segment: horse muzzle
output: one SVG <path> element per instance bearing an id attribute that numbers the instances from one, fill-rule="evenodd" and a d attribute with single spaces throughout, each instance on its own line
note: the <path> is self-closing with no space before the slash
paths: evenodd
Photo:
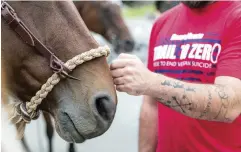
<path id="1" fill-rule="evenodd" d="M 64 139 L 69 142 L 81 143 L 85 141 L 86 139 L 90 139 L 98 136 L 102 134 L 107 131 L 113 121 L 116 109 L 116 105 L 112 99 L 107 94 L 99 93 L 91 99 L 91 101 L 87 103 L 85 102 L 72 102 L 72 100 L 63 99 L 60 103 L 60 108 L 57 112 L 55 117 L 56 125 L 56 129 L 60 136 Z"/>

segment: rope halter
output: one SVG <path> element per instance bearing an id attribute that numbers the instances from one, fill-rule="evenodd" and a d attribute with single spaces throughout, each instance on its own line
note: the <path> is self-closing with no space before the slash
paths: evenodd
<path id="1" fill-rule="evenodd" d="M 48 94 L 59 81 L 64 77 L 59 74 L 55 73 L 49 78 L 48 78 L 47 82 L 41 86 L 41 88 L 31 99 L 31 100 L 25 103 L 20 102 L 16 102 L 10 105 L 11 109 L 10 116 L 10 121 L 15 124 L 17 125 L 18 138 L 22 138 L 23 136 L 26 123 L 30 123 L 32 119 L 33 120 L 34 120 L 38 118 L 40 114 L 39 110 L 37 108 L 47 96 Z M 101 57 L 102 56 L 106 56 L 106 57 L 110 54 L 110 50 L 108 46 L 102 46 L 104 47 L 99 47 L 95 49 L 91 49 L 91 50 L 80 54 L 67 61 L 64 65 L 71 71 L 77 67 L 77 66 L 82 64 L 87 61 L 89 61 L 95 58 Z"/>

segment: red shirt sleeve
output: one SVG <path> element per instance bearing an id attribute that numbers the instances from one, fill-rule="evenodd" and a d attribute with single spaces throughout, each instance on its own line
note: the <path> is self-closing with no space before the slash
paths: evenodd
<path id="1" fill-rule="evenodd" d="M 227 31 L 223 36 L 224 36 L 222 44 L 222 50 L 218 59 L 217 66 L 216 76 L 231 76 L 236 78 L 241 79 L 241 9 L 239 9 L 236 13 L 232 13 L 232 15 L 229 19 L 231 20 L 227 21 L 231 25 L 227 25 L 226 29 L 223 29 Z"/>

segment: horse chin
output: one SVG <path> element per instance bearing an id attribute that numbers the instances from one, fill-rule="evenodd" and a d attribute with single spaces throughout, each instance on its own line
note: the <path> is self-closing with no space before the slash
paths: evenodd
<path id="1" fill-rule="evenodd" d="M 68 100 L 65 98 L 63 101 L 59 102 L 60 106 L 56 111 L 54 114 L 54 118 L 56 129 L 56 130 L 60 136 L 61 137 L 68 142 L 77 143 L 81 143 L 85 141 L 86 139 L 90 139 L 98 136 L 102 134 L 106 131 L 107 131 L 110 125 L 111 121 L 109 122 L 104 121 L 100 118 L 95 115 L 95 111 L 94 109 L 91 113 L 89 106 L 83 102 L 82 103 L 84 104 L 76 104 L 72 103 L 70 99 Z"/>
<path id="2" fill-rule="evenodd" d="M 80 143 L 85 142 L 86 138 L 84 134 L 87 133 L 92 132 L 86 127 L 90 127 L 91 129 L 95 127 L 95 122 L 87 109 L 86 105 L 76 105 L 71 101 L 75 101 L 71 98 L 63 97 L 59 102 L 59 109 L 56 109 L 55 113 L 54 114 L 54 119 L 57 133 L 65 140 L 68 142 L 75 143 Z M 90 123 L 86 123 L 88 119 L 92 122 Z"/>
<path id="3" fill-rule="evenodd" d="M 104 92 L 100 92 L 96 93 L 90 97 L 83 97 L 76 93 L 73 96 L 73 92 L 69 93 L 70 92 L 64 92 L 57 96 L 58 100 L 57 105 L 54 109 L 53 116 L 55 123 L 56 129 L 59 135 L 65 140 L 69 142 L 81 143 L 88 139 L 94 138 L 101 135 L 106 132 L 112 123 L 115 114 L 116 108 L 116 104 L 112 98 L 108 93 Z"/>
<path id="4" fill-rule="evenodd" d="M 78 132 L 78 131 L 71 122 L 70 124 L 69 122 L 68 127 L 68 129 L 65 127 L 56 123 L 56 130 L 60 137 L 66 141 L 70 143 L 82 143 L 87 139 L 82 135 Z"/>

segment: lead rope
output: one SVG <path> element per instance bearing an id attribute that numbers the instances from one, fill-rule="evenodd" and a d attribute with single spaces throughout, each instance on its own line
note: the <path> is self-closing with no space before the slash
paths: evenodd
<path id="1" fill-rule="evenodd" d="M 39 116 L 39 111 L 37 108 L 42 102 L 43 100 L 53 88 L 61 79 L 62 78 L 59 74 L 55 73 L 47 80 L 47 82 L 46 83 L 42 85 L 41 89 L 31 98 L 29 102 L 24 103 L 19 101 L 15 103 L 8 105 L 7 108 L 10 113 L 9 114 L 10 121 L 14 124 L 16 124 L 17 130 L 17 134 L 18 132 L 17 138 L 20 139 L 23 137 L 26 124 L 31 122 L 31 120 L 36 120 Z M 102 56 L 106 56 L 106 57 L 110 54 L 110 50 L 108 46 L 103 46 L 80 54 L 67 61 L 64 65 L 71 71 L 76 68 L 76 66 L 83 64 L 84 62 L 89 61 L 95 58 L 101 57 Z"/>

